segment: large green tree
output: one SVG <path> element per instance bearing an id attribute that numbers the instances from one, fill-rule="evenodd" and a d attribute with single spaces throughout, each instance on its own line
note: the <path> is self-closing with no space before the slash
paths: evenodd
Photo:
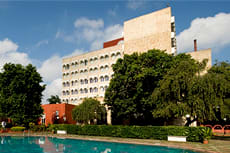
<path id="1" fill-rule="evenodd" d="M 118 59 L 115 65 L 113 65 L 114 76 L 111 80 L 108 88 L 105 94 L 105 104 L 108 105 L 112 112 L 112 124 L 138 124 L 140 125 L 153 124 L 153 117 L 151 112 L 154 107 L 151 100 L 151 95 L 153 91 L 158 85 L 159 82 L 170 68 L 172 63 L 173 56 L 159 50 L 151 50 L 147 52 L 140 54 L 135 53 L 131 55 L 124 55 L 124 59 Z"/>
<path id="2" fill-rule="evenodd" d="M 42 92 L 45 88 L 45 85 L 41 85 L 42 79 L 40 75 L 37 71 L 35 67 L 30 64 L 25 67 L 19 64 L 13 64 L 9 63 L 4 65 L 1 73 L 0 74 L 0 114 L 1 116 L 10 118 L 15 124 L 28 126 L 29 122 L 36 122 L 43 112 L 41 105 Z"/>
<path id="3" fill-rule="evenodd" d="M 227 105 L 229 102 L 229 81 L 227 80 L 229 73 L 229 68 L 221 66 L 216 65 L 204 74 L 204 70 L 206 61 L 202 63 L 197 62 L 190 58 L 186 60 L 180 60 L 174 64 L 174 65 L 168 72 L 160 82 L 160 87 L 156 88 L 153 93 L 153 100 L 156 104 L 156 108 L 153 110 L 153 116 L 157 118 L 157 117 L 161 117 L 169 120 L 169 119 L 186 116 L 187 114 L 192 117 L 187 121 L 186 126 L 197 120 L 202 122 L 211 121 L 215 121 L 220 120 L 227 116 L 229 112 L 229 105 Z M 220 72 L 220 68 L 224 73 Z M 174 58 L 178 58 L 180 55 Z M 202 72 L 202 75 L 199 73 Z"/>
<path id="4" fill-rule="evenodd" d="M 61 102 L 61 100 L 58 95 L 53 96 L 55 95 L 51 95 L 51 97 L 46 100 L 50 103 L 48 104 L 60 104 Z"/>
<path id="5" fill-rule="evenodd" d="M 94 125 L 96 120 L 97 124 L 104 123 L 106 118 L 106 110 L 104 106 L 105 105 L 100 104 L 100 102 L 98 100 L 90 98 L 87 98 L 82 101 L 84 102 L 74 108 L 72 111 L 72 115 L 73 119 L 77 121 L 79 123 L 85 124 L 89 124 L 93 123 L 94 123 Z"/>

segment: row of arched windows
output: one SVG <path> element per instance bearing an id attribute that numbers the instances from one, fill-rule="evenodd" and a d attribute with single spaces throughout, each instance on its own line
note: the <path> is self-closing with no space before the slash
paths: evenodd
<path id="1" fill-rule="evenodd" d="M 74 62 L 73 62 L 70 64 L 64 64 L 63 67 L 64 70 L 69 70 L 71 64 L 71 67 L 77 67 L 78 65 L 85 66 L 88 64 L 88 60 L 86 59 L 82 59 L 82 60 Z M 115 53 L 111 53 L 111 57 L 112 59 L 119 58 L 121 57 L 121 53 L 119 51 Z M 109 55 L 107 54 L 103 55 L 100 55 L 99 58 L 101 60 L 105 60 L 109 59 Z M 89 61 L 90 63 L 94 63 L 98 61 L 98 58 L 97 57 L 93 57 L 89 59 Z"/>
<path id="2" fill-rule="evenodd" d="M 91 83 L 97 83 L 98 82 L 98 78 L 96 77 L 92 77 L 88 79 L 80 79 L 80 83 L 81 85 Z M 63 87 L 70 87 L 70 85 L 73 86 L 77 85 L 78 81 L 76 80 L 74 80 L 70 82 L 69 81 L 63 82 Z M 100 82 L 109 81 L 109 76 L 107 75 L 103 76 L 100 76 Z"/>
<path id="3" fill-rule="evenodd" d="M 70 90 L 72 91 L 67 90 L 62 92 L 63 96 L 70 95 L 71 94 L 72 95 L 76 95 L 80 93 L 80 94 L 89 93 L 97 93 L 98 92 L 98 88 L 96 87 L 90 87 L 89 89 L 85 88 L 81 88 L 80 90 L 74 89 Z M 107 85 L 105 86 L 100 86 L 100 91 L 104 92 L 108 87 Z"/>

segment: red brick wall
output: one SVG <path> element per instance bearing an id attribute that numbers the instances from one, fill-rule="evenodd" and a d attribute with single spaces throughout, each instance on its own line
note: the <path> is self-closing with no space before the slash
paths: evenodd
<path id="1" fill-rule="evenodd" d="M 124 40 L 123 36 L 122 38 L 119 38 L 111 41 L 105 42 L 103 44 L 103 48 L 111 47 L 117 45 L 118 42 L 122 40 Z"/>
<path id="2" fill-rule="evenodd" d="M 76 105 L 66 104 L 44 104 L 46 105 L 42 105 L 42 106 L 44 110 L 45 118 L 46 118 L 45 121 L 45 125 L 52 124 L 54 124 L 55 120 L 56 112 L 57 111 L 59 111 L 59 119 L 57 120 L 56 121 L 58 124 L 64 124 L 62 123 L 69 124 L 75 124 L 77 123 L 73 120 L 72 119 L 72 110 L 75 106 Z M 64 123 L 63 116 L 64 118 L 64 114 L 66 118 L 66 120 Z"/>

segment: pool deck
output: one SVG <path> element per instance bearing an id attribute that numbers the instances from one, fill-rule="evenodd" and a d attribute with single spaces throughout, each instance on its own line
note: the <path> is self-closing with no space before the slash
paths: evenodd
<path id="1" fill-rule="evenodd" d="M 162 140 L 141 139 L 124 138 L 110 137 L 90 136 L 70 135 L 71 134 L 63 135 L 54 134 L 46 133 L 24 133 L 26 134 L 20 133 L 1 133 L 0 136 L 45 136 L 63 138 L 79 139 L 83 140 L 100 141 L 123 143 L 138 144 L 145 145 L 160 146 L 171 147 L 176 148 L 187 149 L 199 152 L 212 153 L 230 153 L 230 141 L 228 140 L 210 140 L 208 144 L 204 144 L 197 142 L 170 142 Z"/>

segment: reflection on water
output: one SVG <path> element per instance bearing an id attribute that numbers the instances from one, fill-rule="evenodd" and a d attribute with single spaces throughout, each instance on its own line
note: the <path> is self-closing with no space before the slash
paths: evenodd
<path id="1" fill-rule="evenodd" d="M 175 153 L 194 153 L 194 152 L 186 150 L 176 149 L 165 147 L 148 146 L 138 145 L 126 144 L 112 143 L 92 141 L 77 140 L 71 139 L 63 139 L 48 137 L 1 137 L 1 141 L 0 150 L 1 153 L 52 153 L 162 153 L 166 152 Z"/>

